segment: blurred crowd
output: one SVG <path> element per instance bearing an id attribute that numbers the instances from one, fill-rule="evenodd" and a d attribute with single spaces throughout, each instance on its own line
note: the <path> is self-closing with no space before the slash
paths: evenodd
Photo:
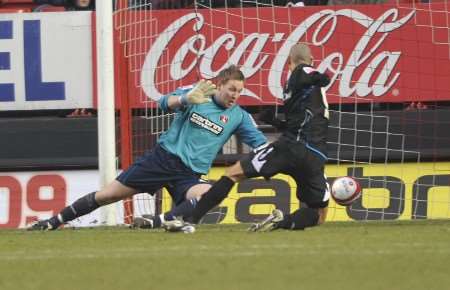
<path id="1" fill-rule="evenodd" d="M 394 2 L 399 0 L 196 0 L 128 0 L 128 6 L 133 8 L 162 9 L 199 8 L 215 8 L 262 7 L 280 6 L 289 7 L 296 7 L 316 5 L 341 5 L 364 4 L 378 4 L 385 3 L 390 1 Z M 95 10 L 95 0 L 30 0 L 29 3 L 35 5 L 32 11 L 48 11 L 48 7 L 58 7 L 67 11 L 72 11 Z M 5 1 L 5 5 L 11 3 L 25 4 L 25 1 Z M 431 0 L 409 0 L 412 2 L 431 2 Z M 110 0 L 114 3 L 119 0 Z M 0 6 L 2 6 L 2 0 L 0 0 Z"/>
<path id="2" fill-rule="evenodd" d="M 48 5 L 55 6 L 60 6 L 65 8 L 65 10 L 70 11 L 96 10 L 95 9 L 95 0 L 33 0 L 33 3 L 39 5 L 33 10 L 35 11 L 39 11 L 48 6 Z"/>
<path id="3" fill-rule="evenodd" d="M 245 7 L 283 6 L 291 7 L 297 7 L 315 5 L 331 5 L 366 4 L 384 3 L 389 0 L 247 0 L 245 1 L 239 0 L 159 0 L 129 0 L 128 5 L 135 8 L 145 7 L 149 9 L 169 9 L 194 8 L 197 4 L 197 8 L 221 8 L 226 7 L 230 8 Z M 95 10 L 95 0 L 33 0 L 34 4 L 41 5 L 34 11 L 39 11 L 40 7 L 46 7 L 44 5 L 61 6 L 65 8 L 65 10 Z"/>
<path id="4" fill-rule="evenodd" d="M 355 4 L 366 4 L 383 3 L 388 0 L 249 0 L 245 1 L 237 0 L 197 0 L 196 3 L 198 8 L 219 8 L 226 7 L 230 8 L 245 7 L 252 7 L 259 6 L 257 7 L 272 6 L 295 6 L 293 7 L 316 5 L 332 5 Z M 190 8 L 195 7 L 195 1 L 193 0 L 137 0 L 129 2 L 129 4 L 136 7 L 151 7 L 151 9 L 167 9 Z"/>

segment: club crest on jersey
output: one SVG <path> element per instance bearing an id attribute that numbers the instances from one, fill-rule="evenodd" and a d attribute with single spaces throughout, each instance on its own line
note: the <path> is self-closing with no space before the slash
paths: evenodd
<path id="1" fill-rule="evenodd" d="M 229 117 L 225 115 L 221 115 L 220 117 L 220 121 L 225 124 L 228 122 L 229 118 Z"/>
<path id="2" fill-rule="evenodd" d="M 207 130 L 216 135 L 218 135 L 222 133 L 223 129 L 223 127 L 211 121 L 205 117 L 200 115 L 200 114 L 193 112 L 190 117 L 190 122 L 191 122 Z"/>

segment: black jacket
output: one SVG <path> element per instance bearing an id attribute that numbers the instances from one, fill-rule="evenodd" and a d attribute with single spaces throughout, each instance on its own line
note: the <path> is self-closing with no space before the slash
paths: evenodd
<path id="1" fill-rule="evenodd" d="M 328 106 L 324 92 L 322 92 L 322 88 L 328 85 L 330 81 L 329 77 L 325 74 L 320 73 L 310 66 L 303 64 L 299 64 L 292 72 L 288 80 L 284 90 L 284 104 L 283 108 L 285 120 L 276 119 L 273 109 L 265 111 L 260 115 L 259 119 L 264 122 L 273 125 L 283 132 L 281 138 L 296 142 L 302 142 L 326 155 L 326 145 L 328 130 L 329 119 L 328 112 Z"/>
<path id="2" fill-rule="evenodd" d="M 284 110 L 286 121 L 286 129 L 283 134 L 285 136 L 296 141 L 302 141 L 325 154 L 326 156 L 326 144 L 329 120 L 328 113 L 328 105 L 322 88 L 328 85 L 330 80 L 327 75 L 318 72 L 310 66 L 302 64 L 295 68 L 288 80 L 287 84 L 284 91 Z"/>

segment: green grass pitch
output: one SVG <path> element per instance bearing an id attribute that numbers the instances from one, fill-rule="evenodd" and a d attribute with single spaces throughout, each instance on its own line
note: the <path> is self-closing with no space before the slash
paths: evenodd
<path id="1" fill-rule="evenodd" d="M 247 233 L 245 225 L 228 225 L 200 226 L 194 234 L 166 233 L 161 231 L 135 230 L 120 227 L 72 230 L 66 229 L 53 232 L 28 232 L 21 230 L 0 230 L 0 290 L 49 289 L 93 289 L 208 290 L 226 290 L 241 289 L 245 290 L 328 289 L 333 290 L 346 289 L 441 290 L 450 289 L 450 220 L 398 222 L 331 223 L 301 232 L 277 231 L 266 233 Z"/>

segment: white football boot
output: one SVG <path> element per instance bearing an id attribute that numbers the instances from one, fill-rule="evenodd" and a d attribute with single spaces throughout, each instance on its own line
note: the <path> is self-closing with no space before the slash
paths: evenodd
<path id="1" fill-rule="evenodd" d="M 257 223 L 253 223 L 248 229 L 248 231 L 255 232 L 259 231 L 262 232 L 270 231 L 276 229 L 275 226 L 278 222 L 282 221 L 284 217 L 284 215 L 282 211 L 278 209 L 274 209 L 270 215 L 266 218 L 260 222 Z"/>

